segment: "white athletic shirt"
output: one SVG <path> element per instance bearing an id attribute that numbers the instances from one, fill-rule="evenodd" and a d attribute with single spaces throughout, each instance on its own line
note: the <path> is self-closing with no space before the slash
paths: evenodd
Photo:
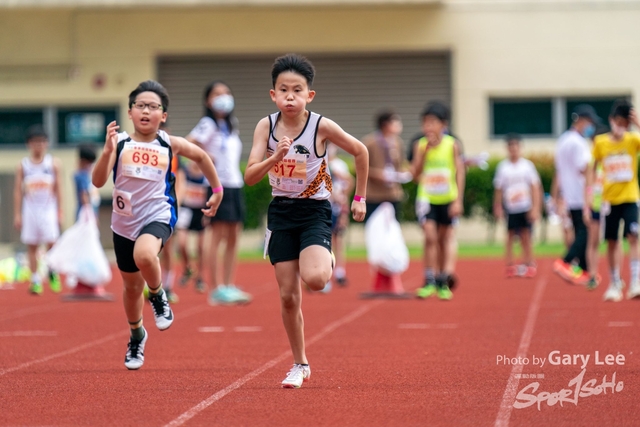
<path id="1" fill-rule="evenodd" d="M 40 163 L 33 163 L 29 157 L 23 158 L 21 162 L 23 174 L 23 200 L 22 209 L 23 217 L 28 212 L 42 214 L 47 214 L 56 213 L 58 205 L 54 190 L 55 176 L 53 164 L 53 158 L 50 154 L 46 154 Z"/>
<path id="2" fill-rule="evenodd" d="M 203 117 L 190 133 L 188 137 L 197 141 L 201 144 L 204 149 L 213 159 L 219 179 L 223 187 L 228 188 L 242 188 L 244 184 L 243 178 L 240 168 L 240 162 L 242 150 L 242 143 L 239 137 L 238 131 L 234 130 L 229 133 L 220 128 L 212 118 L 208 117 Z"/>
<path id="3" fill-rule="evenodd" d="M 316 137 L 322 116 L 312 112 L 308 112 L 308 119 L 301 133 L 294 140 L 287 155 L 269 171 L 268 175 L 274 197 L 278 196 L 292 198 L 308 198 L 320 200 L 328 200 L 332 190 L 332 182 L 328 170 L 326 151 L 321 157 L 316 150 Z M 275 151 L 278 141 L 275 137 L 280 112 L 269 115 L 270 129 L 267 150 L 267 156 L 271 156 Z"/>
<path id="4" fill-rule="evenodd" d="M 503 200 L 507 213 L 514 214 L 528 212 L 532 207 L 532 201 L 531 186 L 539 183 L 540 179 L 537 171 L 533 163 L 529 159 L 520 158 L 517 162 L 513 163 L 508 159 L 503 160 L 498 164 L 494 180 L 494 187 L 503 192 Z"/>
<path id="5" fill-rule="evenodd" d="M 112 230 L 117 234 L 128 239 L 136 241 L 143 227 L 153 222 L 167 223 L 173 230 L 177 217 L 175 190 L 174 186 L 175 178 L 171 170 L 171 162 L 173 155 L 171 148 L 169 135 L 161 129 L 153 142 L 135 142 L 126 132 L 118 133 L 117 156 L 113 171 L 114 182 L 113 199 Z"/>
<path id="6" fill-rule="evenodd" d="M 562 196 L 570 210 L 582 209 L 584 205 L 584 197 L 585 177 L 584 172 L 591 161 L 591 152 L 586 139 L 575 130 L 571 129 L 562 134 L 558 140 L 556 149 L 555 162 L 556 169 L 559 179 L 559 186 Z"/>

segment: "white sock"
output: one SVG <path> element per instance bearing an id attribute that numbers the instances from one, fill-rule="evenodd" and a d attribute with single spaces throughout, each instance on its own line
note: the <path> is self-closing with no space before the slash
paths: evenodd
<path id="1" fill-rule="evenodd" d="M 612 283 L 619 283 L 621 279 L 620 280 L 620 275 L 619 268 L 615 268 L 611 270 L 611 279 Z"/>
<path id="2" fill-rule="evenodd" d="M 637 282 L 640 278 L 640 260 L 638 259 L 631 259 L 630 262 L 631 284 Z"/>
<path id="3" fill-rule="evenodd" d="M 337 267 L 335 271 L 335 274 L 336 278 L 343 278 L 346 276 L 346 272 L 344 268 L 345 267 Z"/>
<path id="4" fill-rule="evenodd" d="M 36 271 L 31 274 L 31 281 L 32 283 L 36 283 L 40 284 L 42 280 L 39 273 Z"/>
<path id="5" fill-rule="evenodd" d="M 175 276 L 175 274 L 173 270 L 171 270 L 167 272 L 163 272 L 163 278 L 162 283 L 163 281 L 163 286 L 165 289 L 172 290 Z"/>

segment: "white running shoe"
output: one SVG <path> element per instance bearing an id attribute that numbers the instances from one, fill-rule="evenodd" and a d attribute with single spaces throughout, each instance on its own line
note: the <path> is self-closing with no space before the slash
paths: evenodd
<path id="1" fill-rule="evenodd" d="M 609 301 L 618 302 L 623 299 L 623 294 L 622 290 L 624 287 L 624 282 L 621 281 L 616 283 L 611 283 L 603 296 L 603 301 Z"/>
<path id="2" fill-rule="evenodd" d="M 628 290 L 627 294 L 627 298 L 630 299 L 640 297 L 640 281 L 634 281 L 636 282 L 632 282 Z"/>
<path id="3" fill-rule="evenodd" d="M 160 295 L 149 294 L 149 301 L 152 307 L 157 328 L 162 331 L 168 329 L 173 322 L 174 316 L 169 304 L 167 297 L 166 292 L 163 291 Z"/>
<path id="4" fill-rule="evenodd" d="M 143 326 L 143 328 L 145 335 L 141 341 L 134 340 L 131 336 L 128 344 L 128 348 L 125 357 L 125 365 L 127 369 L 132 370 L 137 370 L 143 365 L 144 361 L 144 349 L 147 339 L 148 335 L 146 331 Z"/>
<path id="5" fill-rule="evenodd" d="M 294 364 L 290 371 L 288 373 L 286 378 L 282 382 L 282 388 L 300 388 L 304 381 L 308 381 L 310 377 L 311 373 L 310 367 L 308 365 L 304 366 L 300 364 Z"/>

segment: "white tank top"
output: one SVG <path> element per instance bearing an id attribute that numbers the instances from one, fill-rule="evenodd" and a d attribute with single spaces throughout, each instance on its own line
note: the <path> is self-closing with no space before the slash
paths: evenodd
<path id="1" fill-rule="evenodd" d="M 40 163 L 33 163 L 29 157 L 23 158 L 21 162 L 23 174 L 23 215 L 25 211 L 37 212 L 44 212 L 48 213 L 57 211 L 57 202 L 54 190 L 55 176 L 53 165 L 53 158 L 50 154 L 46 154 Z"/>
<path id="2" fill-rule="evenodd" d="M 328 200 L 332 190 L 332 182 L 328 170 L 326 158 L 326 152 L 320 157 L 316 150 L 316 138 L 320 120 L 323 116 L 309 111 L 307 122 L 301 133 L 294 140 L 287 155 L 269 171 L 269 181 L 272 188 L 272 195 L 291 198 L 308 198 L 320 200 Z M 267 156 L 271 156 L 274 152 L 279 141 L 274 137 L 280 114 L 279 112 L 269 115 L 270 129 L 267 150 Z"/>
<path id="3" fill-rule="evenodd" d="M 225 188 L 242 188 L 244 184 L 243 177 L 240 168 L 240 163 L 242 151 L 242 144 L 237 130 L 230 131 L 225 132 L 212 118 L 204 116 L 198 123 L 194 129 L 190 132 L 189 136 L 199 142 L 207 153 L 212 156 L 221 185 Z M 226 125 L 223 121 L 221 124 Z"/>
<path id="4" fill-rule="evenodd" d="M 118 141 L 116 159 L 113 170 L 114 184 L 113 197 L 112 230 L 117 234 L 135 241 L 143 227 L 153 222 L 167 223 L 173 230 L 177 217 L 176 199 L 174 183 L 176 179 L 171 171 L 172 152 L 169 135 L 165 132 L 160 130 L 155 140 L 151 142 L 136 142 L 125 132 L 118 134 Z"/>

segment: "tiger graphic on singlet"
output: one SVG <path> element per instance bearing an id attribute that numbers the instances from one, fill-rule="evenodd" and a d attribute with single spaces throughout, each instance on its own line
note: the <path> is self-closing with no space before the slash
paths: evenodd
<path id="1" fill-rule="evenodd" d="M 319 123 L 322 116 L 313 112 L 309 112 L 307 121 L 301 133 L 293 141 L 287 155 L 270 170 L 268 174 L 273 197 L 306 198 L 320 200 L 328 200 L 332 190 L 332 183 L 327 164 L 326 151 L 322 156 L 318 155 L 316 148 L 316 139 Z M 269 115 L 270 129 L 267 148 L 267 156 L 271 156 L 275 151 L 279 141 L 275 138 L 276 129 L 281 112 Z"/>

